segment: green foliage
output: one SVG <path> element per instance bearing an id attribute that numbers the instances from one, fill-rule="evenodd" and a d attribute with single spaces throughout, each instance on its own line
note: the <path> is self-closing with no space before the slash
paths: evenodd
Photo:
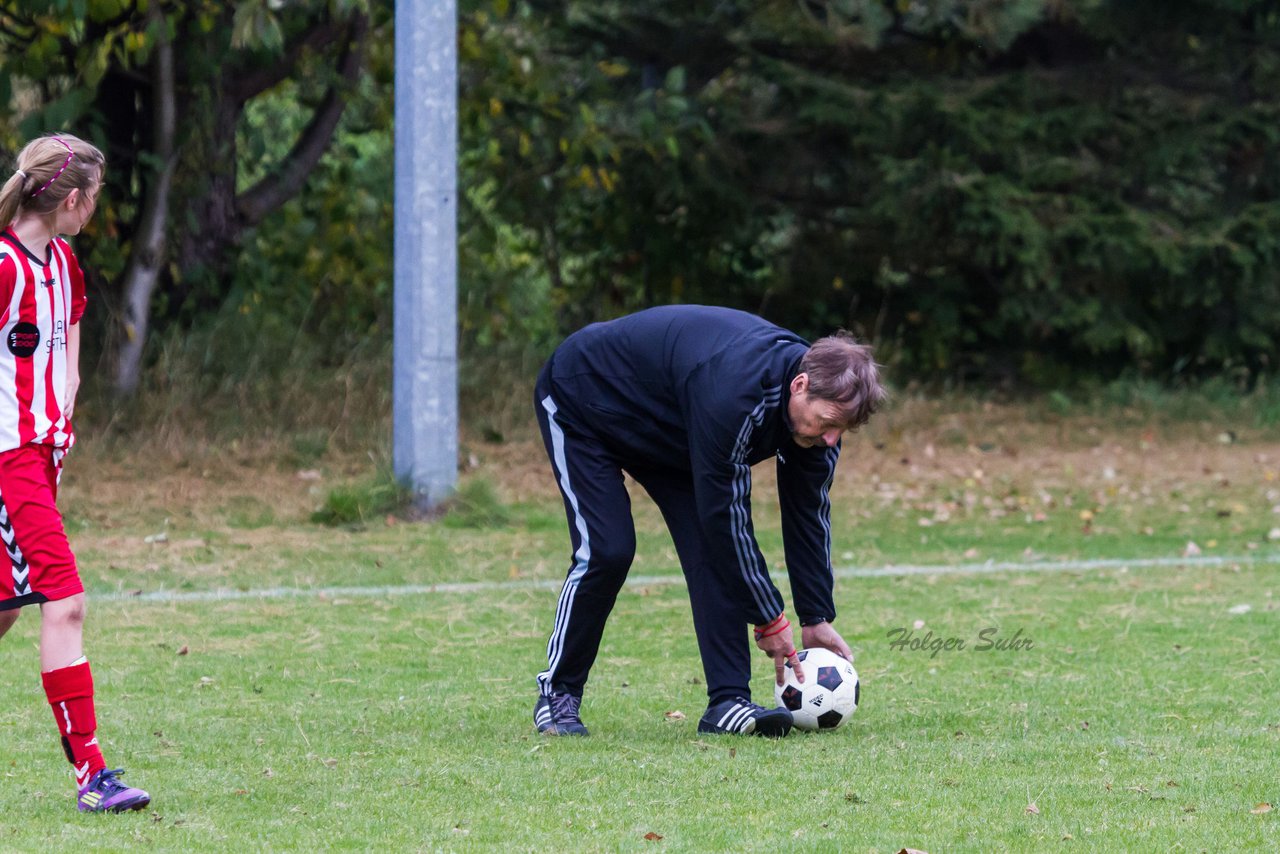
<path id="1" fill-rule="evenodd" d="M 123 274 L 135 249 L 135 231 L 163 160 L 153 148 L 158 94 L 155 59 L 162 39 L 172 44 L 181 71 L 174 79 L 176 120 L 174 187 L 168 205 L 166 265 L 156 296 L 153 329 L 163 334 L 148 343 L 152 361 L 164 346 L 163 333 L 209 327 L 226 307 L 276 315 L 275 324 L 285 330 L 301 328 L 336 354 L 385 333 L 390 290 L 391 46 L 378 28 L 388 24 L 392 10 L 363 0 L 309 0 L 294 2 L 186 0 L 162 4 L 137 0 L 28 0 L 0 4 L 0 65 L 10 97 L 0 99 L 0 130 L 7 148 L 40 133 L 68 127 L 96 142 L 108 155 L 104 204 L 76 245 L 90 276 L 90 296 L 101 309 L 90 315 L 89 349 L 133 333 L 120 322 Z M 335 92 L 348 100 L 337 142 L 303 188 L 304 202 L 261 224 L 244 212 L 239 195 L 260 180 L 280 178 L 305 160 L 293 150 L 325 98 Z M 349 35 L 358 32 L 356 13 L 369 17 L 362 73 L 352 91 L 334 65 Z M 272 199 L 295 197 L 299 186 L 290 179 Z"/>
<path id="2" fill-rule="evenodd" d="M 261 317 L 261 335 L 305 336 L 327 364 L 341 364 L 353 348 L 387 348 L 390 342 L 393 271 L 392 237 L 394 152 L 389 104 L 382 100 L 383 88 L 372 78 L 365 78 L 327 155 L 322 159 L 298 199 L 271 214 L 261 226 L 250 233 L 232 268 L 225 305 L 243 314 Z M 296 105 L 297 87 L 285 84 L 250 109 L 241 130 L 242 180 L 249 184 L 287 157 L 287 144 L 309 116 Z"/>
<path id="3" fill-rule="evenodd" d="M 845 325 L 878 342 L 881 359 L 912 375 L 1057 384 L 1078 376 L 1113 376 L 1126 367 L 1157 378 L 1239 372 L 1252 379 L 1271 373 L 1280 334 L 1280 111 L 1264 96 L 1280 83 L 1280 20 L 1261 2 L 930 4 L 685 2 L 464 3 L 464 174 L 489 191 L 465 197 L 464 222 L 493 216 L 489 244 L 468 247 L 496 326 L 504 295 L 520 290 L 557 311 L 557 332 L 654 303 L 705 301 L 756 310 L 810 335 Z M 539 247 L 541 252 L 498 251 L 503 246 Z"/>
<path id="4" fill-rule="evenodd" d="M 561 336 L 589 322 L 659 303 L 706 302 L 750 309 L 811 336 L 841 325 L 869 338 L 896 373 L 957 383 L 1005 381 L 1051 387 L 1091 378 L 1135 376 L 1173 383 L 1219 374 L 1245 389 L 1275 374 L 1280 332 L 1280 109 L 1268 95 L 1280 88 L 1280 19 L 1263 0 L 1114 0 L 898 3 L 860 0 L 460 0 L 459 329 L 464 405 L 487 409 L 503 405 L 513 375 L 527 379 Z M 91 275 L 90 352 L 118 326 L 118 288 L 157 159 L 150 146 L 149 67 L 161 34 L 174 39 L 183 65 L 177 192 L 169 225 L 174 249 L 156 305 L 151 363 L 162 364 L 184 334 L 203 339 L 237 312 L 263 341 L 301 336 L 317 366 L 349 365 L 351 352 L 384 352 L 391 327 L 392 47 L 389 6 L 353 0 L 140 3 L 129 0 L 0 1 L 0 143 L 11 152 L 31 134 L 66 126 L 103 145 L 110 161 L 104 204 L 76 245 Z M 318 50 L 290 51 L 301 35 L 354 9 L 373 15 L 366 65 L 332 147 L 297 197 L 254 228 L 241 228 L 217 187 L 241 192 L 287 168 L 293 143 L 335 78 L 331 59 Z M 246 101 L 227 146 L 215 145 L 221 74 L 274 82 Z M 251 358 L 226 352 L 209 369 L 251 369 Z"/>
<path id="5" fill-rule="evenodd" d="M 312 514 L 311 521 L 322 525 L 358 527 L 404 510 L 409 507 L 412 500 L 412 491 L 397 480 L 389 470 L 381 470 L 364 482 L 346 485 L 330 490 L 322 507 Z"/>
<path id="6" fill-rule="evenodd" d="M 471 478 L 460 483 L 455 493 L 448 502 L 443 522 L 447 527 L 472 528 L 490 528 L 506 526 L 512 521 L 512 511 L 501 499 L 494 484 L 489 480 L 482 478 Z"/>

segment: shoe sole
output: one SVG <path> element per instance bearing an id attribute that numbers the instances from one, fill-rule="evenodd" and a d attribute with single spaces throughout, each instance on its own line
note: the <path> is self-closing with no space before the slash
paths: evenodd
<path id="1" fill-rule="evenodd" d="M 585 727 L 582 731 L 566 730 L 562 730 L 554 726 L 551 726 L 544 729 L 539 729 L 539 733 L 546 736 L 555 737 L 567 736 L 574 737 L 584 737 L 589 734 Z"/>
<path id="2" fill-rule="evenodd" d="M 787 736 L 792 727 L 792 721 L 780 715 L 766 715 L 756 719 L 752 734 L 769 738 L 781 738 Z"/>
<path id="3" fill-rule="evenodd" d="M 150 802 L 149 797 L 130 803 L 122 804 L 111 808 L 111 812 L 121 812 L 142 810 L 148 806 Z"/>
<path id="4" fill-rule="evenodd" d="M 82 812 L 91 813 L 95 812 L 102 813 L 117 813 L 140 810 L 146 808 L 150 802 L 149 796 L 116 804 L 96 810 L 79 810 Z"/>

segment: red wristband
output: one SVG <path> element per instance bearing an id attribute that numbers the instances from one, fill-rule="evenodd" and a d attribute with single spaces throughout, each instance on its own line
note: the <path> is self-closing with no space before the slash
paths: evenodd
<path id="1" fill-rule="evenodd" d="M 781 612 L 778 616 L 768 623 L 764 625 L 758 625 L 754 628 L 754 632 L 757 636 L 761 636 L 777 625 L 777 624 L 786 620 L 785 612 Z"/>
<path id="2" fill-rule="evenodd" d="M 756 632 L 756 641 L 779 634 L 789 629 L 790 625 L 789 621 L 784 621 L 782 625 L 775 628 L 771 631 L 763 632 Z"/>

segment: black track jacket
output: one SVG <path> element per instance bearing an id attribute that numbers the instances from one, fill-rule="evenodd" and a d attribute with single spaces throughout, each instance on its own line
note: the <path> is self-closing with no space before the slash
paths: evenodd
<path id="1" fill-rule="evenodd" d="M 566 339 L 550 359 L 549 372 L 557 406 L 572 425 L 588 431 L 616 454 L 621 468 L 641 466 L 691 474 L 702 528 L 718 572 L 750 623 L 766 624 L 784 610 L 782 598 L 770 578 L 754 535 L 750 505 L 751 465 L 776 455 L 784 549 L 797 615 L 804 625 L 833 619 L 829 492 L 840 448 L 802 448 L 793 442 L 787 410 L 789 386 L 809 345 L 795 334 L 748 313 L 724 308 L 686 305 L 660 307 L 583 328 Z"/>

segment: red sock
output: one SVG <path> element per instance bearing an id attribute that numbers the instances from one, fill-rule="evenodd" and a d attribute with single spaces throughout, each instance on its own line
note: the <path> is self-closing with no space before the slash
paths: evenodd
<path id="1" fill-rule="evenodd" d="M 44 689 L 55 718 L 66 754 L 74 769 L 78 789 L 83 789 L 93 775 L 106 766 L 95 735 L 97 725 L 93 696 L 93 682 L 88 661 L 82 661 L 74 665 L 42 673 Z"/>

